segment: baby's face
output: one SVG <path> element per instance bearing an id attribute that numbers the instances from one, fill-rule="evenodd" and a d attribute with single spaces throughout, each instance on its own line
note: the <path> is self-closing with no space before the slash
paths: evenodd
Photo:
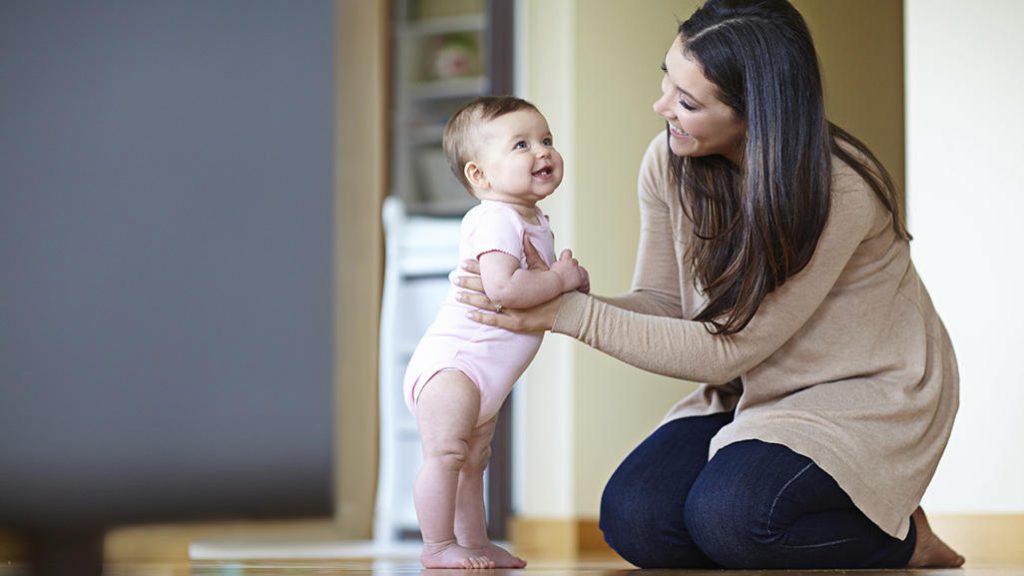
<path id="1" fill-rule="evenodd" d="M 477 190 L 477 197 L 526 205 L 532 205 L 553 193 L 563 178 L 563 159 L 554 146 L 549 127 L 543 115 L 533 109 L 524 109 L 504 115 L 489 121 L 480 127 L 478 133 L 477 162 L 483 173 L 483 179 Z"/>

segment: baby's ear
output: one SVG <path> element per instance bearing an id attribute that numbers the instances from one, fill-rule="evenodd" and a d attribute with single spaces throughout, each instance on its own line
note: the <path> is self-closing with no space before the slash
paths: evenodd
<path id="1" fill-rule="evenodd" d="M 473 161 L 465 163 L 464 170 L 464 176 L 471 186 L 478 189 L 485 189 L 488 185 L 486 177 L 480 165 Z"/>

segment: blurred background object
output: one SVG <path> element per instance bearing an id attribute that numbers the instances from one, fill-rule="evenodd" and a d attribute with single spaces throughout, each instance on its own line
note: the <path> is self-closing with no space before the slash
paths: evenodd
<path id="1" fill-rule="evenodd" d="M 107 527 L 161 521 L 332 516 L 332 267 L 334 3 L 231 0 L 215 3 L 112 0 L 89 2 L 11 0 L 0 5 L 0 289 L 0 525 L 25 535 L 39 560 L 64 563 L 86 574 L 96 571 Z"/>
<path id="2" fill-rule="evenodd" d="M 458 217 L 470 199 L 440 163 L 440 129 L 454 104 L 444 99 L 509 90 L 536 103 L 548 118 L 567 166 L 560 192 L 545 203 L 560 247 L 571 247 L 590 270 L 595 293 L 614 294 L 629 290 L 638 234 L 636 176 L 640 155 L 664 122 L 650 111 L 675 26 L 699 5 L 699 0 L 514 0 L 505 26 L 491 28 L 483 0 L 405 0 L 406 13 L 386 0 L 237 1 L 7 0 L 0 3 L 0 519 L 0 554 L 17 560 L 31 553 L 97 561 L 102 544 L 117 557 L 144 558 L 150 542 L 166 543 L 184 561 L 189 541 L 225 534 L 259 547 L 268 533 L 344 541 L 371 539 L 378 467 L 379 335 L 384 252 L 381 206 L 388 192 L 399 191 L 414 217 Z M 867 142 L 906 189 L 915 259 L 957 346 L 963 380 L 962 411 L 946 457 L 925 500 L 938 530 L 973 561 L 1007 562 L 1024 533 L 1023 460 L 1011 449 L 1024 439 L 1015 411 L 1023 386 L 1014 351 L 1021 322 L 1012 294 L 1023 274 L 1014 219 L 1024 191 L 1012 167 L 1022 151 L 1014 105 L 1024 97 L 1022 39 L 1012 28 L 1024 15 L 1015 0 L 983 0 L 964 7 L 950 0 L 794 0 L 816 37 L 831 118 Z M 597 517 L 601 489 L 616 465 L 693 384 L 644 373 L 563 338 L 551 337 L 512 399 L 509 486 L 512 539 L 519 548 L 569 556 L 603 548 Z M 510 84 L 490 84 L 493 32 L 510 33 Z"/>
<path id="3" fill-rule="evenodd" d="M 514 3 L 509 0 L 391 0 L 391 187 L 383 209 L 386 249 L 380 332 L 380 458 L 374 538 L 383 545 L 420 537 L 411 493 L 422 459 L 416 423 L 401 397 L 404 370 L 420 337 L 433 320 L 449 288 L 448 273 L 458 266 L 459 227 L 463 213 L 478 202 L 454 177 L 442 148 L 443 130 L 451 114 L 475 96 L 512 93 Z M 500 413 L 485 483 L 490 537 L 504 540 L 511 511 L 511 404 L 507 402 Z"/>

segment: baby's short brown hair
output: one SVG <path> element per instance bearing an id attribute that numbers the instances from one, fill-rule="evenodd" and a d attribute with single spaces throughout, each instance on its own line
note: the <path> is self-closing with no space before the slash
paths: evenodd
<path id="1" fill-rule="evenodd" d="M 453 114 L 446 125 L 443 136 L 443 148 L 446 155 L 452 172 L 463 186 L 472 194 L 474 189 L 465 177 L 464 168 L 475 152 L 476 138 L 474 132 L 482 122 L 489 121 L 507 114 L 525 109 L 538 110 L 532 103 L 514 96 L 483 96 L 472 100 Z"/>

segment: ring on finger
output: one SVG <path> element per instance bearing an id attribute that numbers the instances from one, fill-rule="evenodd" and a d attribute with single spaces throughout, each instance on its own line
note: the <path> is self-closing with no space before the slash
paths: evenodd
<path id="1" fill-rule="evenodd" d="M 501 314 L 503 309 L 503 307 L 501 304 L 497 304 L 495 307 L 495 313 L 497 314 Z"/>

